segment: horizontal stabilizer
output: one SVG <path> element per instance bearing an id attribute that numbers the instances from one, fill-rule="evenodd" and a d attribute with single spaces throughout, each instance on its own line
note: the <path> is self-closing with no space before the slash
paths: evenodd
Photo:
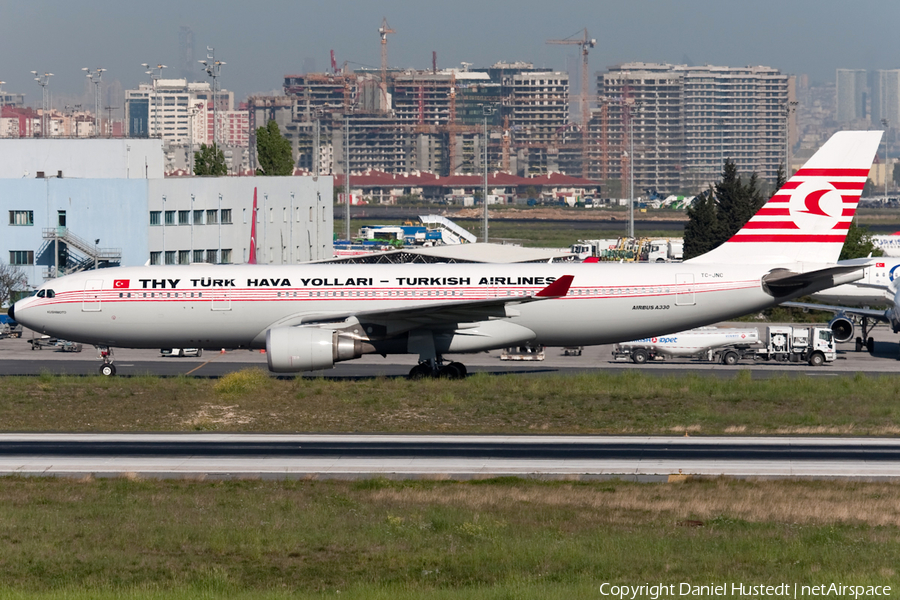
<path id="1" fill-rule="evenodd" d="M 846 283 L 850 283 L 862 279 L 864 266 L 851 264 L 831 267 L 803 273 L 798 273 L 784 269 L 776 269 L 764 276 L 762 280 L 764 290 L 774 297 L 796 296 L 811 293 Z"/>

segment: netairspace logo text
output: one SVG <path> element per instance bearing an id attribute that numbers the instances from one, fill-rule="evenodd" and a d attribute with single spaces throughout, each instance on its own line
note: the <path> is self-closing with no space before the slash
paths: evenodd
<path id="1" fill-rule="evenodd" d="M 674 584 L 642 584 L 638 585 L 616 584 L 606 582 L 600 585 L 599 593 L 603 596 L 632 600 L 643 598 L 654 600 L 676 597 L 707 597 L 724 596 L 733 597 L 737 596 L 787 598 L 818 597 L 855 598 L 889 596 L 892 590 L 891 586 L 851 585 L 840 583 L 823 583 L 810 585 L 795 583 L 783 583 L 776 585 L 765 585 L 749 584 L 740 582 L 697 585 L 685 582 Z"/>

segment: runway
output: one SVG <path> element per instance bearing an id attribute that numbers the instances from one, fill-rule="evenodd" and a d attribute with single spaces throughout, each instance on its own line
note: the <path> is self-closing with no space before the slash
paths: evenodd
<path id="1" fill-rule="evenodd" d="M 510 476 L 544 479 L 621 479 L 643 481 L 677 480 L 688 476 L 754 478 L 799 478 L 887 480 L 900 479 L 900 440 L 889 438 L 714 437 L 595 436 L 297 435 L 253 434 L 0 434 L 0 475 L 82 477 L 120 477 L 226 479 L 360 479 L 376 477 L 399 479 L 446 479 L 461 480 Z"/>

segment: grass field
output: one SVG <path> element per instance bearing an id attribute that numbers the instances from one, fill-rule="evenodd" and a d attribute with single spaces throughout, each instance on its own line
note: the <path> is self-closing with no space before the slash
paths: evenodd
<path id="1" fill-rule="evenodd" d="M 0 378 L 0 429 L 8 431 L 217 431 L 498 433 L 707 434 L 825 434 L 892 435 L 900 433 L 900 377 L 858 375 L 827 377 L 787 376 L 755 380 L 744 370 L 732 377 L 660 376 L 629 371 L 621 373 L 586 373 L 574 376 L 477 375 L 458 381 L 393 378 L 341 380 L 307 377 L 276 379 L 261 370 L 245 370 L 215 380 L 196 378 L 39 376 Z"/>
<path id="2" fill-rule="evenodd" d="M 900 512 L 896 484 L 871 483 L 698 481 L 675 484 L 593 483 L 542 483 L 508 479 L 471 483 L 362 481 L 358 482 L 218 482 L 22 479 L 0 479 L 0 597 L 11 598 L 301 598 L 321 595 L 344 598 L 597 598 L 600 584 L 681 583 L 810 584 L 833 583 L 897 586 L 900 550 Z"/>
<path id="3" fill-rule="evenodd" d="M 601 584 L 694 583 L 893 585 L 896 598 L 900 549 L 900 484 L 865 482 L 697 480 L 679 483 L 541 482 L 509 478 L 466 482 L 412 481 L 239 481 L 17 478 L 0 478 L 0 598 L 53 600 L 233 598 L 270 599 L 319 597 L 405 599 L 598 598 Z M 0 378 L 0 423 L 5 431 L 252 431 L 538 433 L 735 433 L 898 434 L 900 378 L 858 376 L 825 378 L 797 377 L 753 380 L 743 371 L 734 378 L 649 376 L 634 372 L 566 377 L 474 376 L 462 381 L 409 381 L 387 377 L 352 381 L 317 378 L 275 379 L 260 370 L 247 370 L 218 379 L 137 377 L 121 378 L 48 376 Z"/>

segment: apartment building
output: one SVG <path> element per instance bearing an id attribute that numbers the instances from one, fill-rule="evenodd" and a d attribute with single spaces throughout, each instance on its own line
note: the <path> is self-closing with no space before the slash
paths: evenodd
<path id="1" fill-rule="evenodd" d="M 382 93 L 377 76 L 365 70 L 357 73 L 288 75 L 284 81 L 285 97 L 253 97 L 249 101 L 250 145 L 254 144 L 253 131 L 267 120 L 274 119 L 292 144 L 297 167 L 310 172 L 343 173 L 348 126 L 351 172 L 372 169 L 395 173 L 418 170 L 446 174 L 483 173 L 485 151 L 487 147 L 488 169 L 538 174 L 560 170 L 560 156 L 580 165 L 580 157 L 558 149 L 570 144 L 571 133 L 566 131 L 568 123 L 568 74 L 538 69 L 527 63 L 497 64 L 486 70 L 471 71 L 466 68 L 427 72 L 393 72 L 389 78 L 388 94 Z"/>
<path id="2" fill-rule="evenodd" d="M 793 116 L 790 110 L 790 78 L 769 67 L 728 67 L 629 63 L 614 67 L 598 76 L 597 84 L 600 107 L 592 111 L 588 177 L 607 182 L 623 196 L 628 193 L 633 172 L 635 194 L 649 188 L 667 192 L 696 190 L 717 180 L 725 159 L 733 160 L 741 173 L 757 173 L 760 178 L 774 182 L 779 167 L 785 164 L 787 125 Z"/>
<path id="3" fill-rule="evenodd" d="M 872 73 L 871 104 L 871 122 L 873 126 L 882 124 L 882 120 L 886 120 L 889 126 L 896 127 L 900 124 L 900 70 L 877 70 Z"/>
<path id="4" fill-rule="evenodd" d="M 837 110 L 836 120 L 842 124 L 850 124 L 857 122 L 865 121 L 867 117 L 868 92 L 867 77 L 866 71 L 861 69 L 836 69 L 836 78 Z"/>

